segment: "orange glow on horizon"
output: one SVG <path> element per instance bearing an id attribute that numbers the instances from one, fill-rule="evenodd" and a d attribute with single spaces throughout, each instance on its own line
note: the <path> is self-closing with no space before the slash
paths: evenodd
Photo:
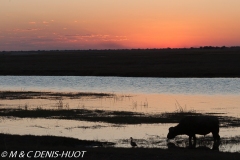
<path id="1" fill-rule="evenodd" d="M 240 34 L 240 11 L 237 7 L 240 6 L 240 0 L 212 0 L 211 2 L 204 0 L 196 2 L 189 0 L 182 1 L 176 0 L 163 1 L 153 0 L 149 1 L 139 0 L 126 1 L 128 0 L 117 1 L 105 0 L 90 0 L 86 1 L 72 0 L 71 2 L 63 0 L 53 1 L 44 0 L 36 2 L 29 0 L 15 1 L 17 0 L 8 1 L 6 0 L 1 3 L 0 17 L 2 21 L 0 28 L 0 50 L 36 50 L 41 49 L 45 50 L 52 49 L 110 49 L 133 48 L 164 48 L 169 47 L 174 48 L 206 46 L 238 46 Z"/>

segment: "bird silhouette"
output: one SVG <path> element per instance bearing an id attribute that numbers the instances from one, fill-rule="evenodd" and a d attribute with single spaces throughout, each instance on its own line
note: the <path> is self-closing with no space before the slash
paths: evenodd
<path id="1" fill-rule="evenodd" d="M 130 141 L 131 139 L 130 143 L 132 147 L 136 147 L 137 145 L 133 140 L 132 136 L 131 138 L 130 136 Z"/>

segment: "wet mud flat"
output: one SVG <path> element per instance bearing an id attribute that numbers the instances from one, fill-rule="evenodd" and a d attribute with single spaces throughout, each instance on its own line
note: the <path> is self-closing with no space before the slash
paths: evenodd
<path id="1" fill-rule="evenodd" d="M 15 52 L 0 52 L 0 75 L 46 75 L 85 76 L 111 76 L 144 77 L 240 77 L 240 65 L 239 61 L 240 57 L 240 47 L 225 48 L 206 47 L 204 48 L 180 49 L 148 49 L 142 50 L 138 49 L 126 50 L 100 50 L 66 51 L 31 51 L 27 52 L 23 51 Z"/>
<path id="2" fill-rule="evenodd" d="M 139 146 L 138 148 L 130 148 L 129 139 L 119 139 L 119 141 L 83 140 L 68 137 L 50 136 L 13 135 L 6 133 L 2 133 L 0 136 L 2 141 L 0 146 L 2 150 L 11 149 L 13 148 L 17 150 L 27 149 L 45 150 L 49 149 L 70 150 L 84 150 L 88 151 L 89 155 L 87 155 L 89 159 L 121 159 L 125 158 L 130 159 L 180 159 L 192 158 L 197 159 L 202 159 L 205 157 L 212 157 L 212 159 L 225 159 L 229 158 L 234 159 L 239 159 L 239 153 L 224 153 L 216 150 L 212 150 L 213 143 L 211 135 L 205 139 L 201 137 L 197 139 L 197 147 L 193 149 L 188 148 L 188 137 L 179 137 L 169 143 L 166 142 L 166 137 L 160 137 L 155 135 L 146 139 L 135 139 L 135 140 Z M 41 108 L 8 108 L 1 105 L 0 114 L 0 123 L 4 123 L 4 118 L 11 119 L 23 119 L 27 118 L 34 119 L 42 118 L 42 119 L 83 121 L 90 122 L 102 122 L 121 127 L 125 125 L 161 124 L 177 124 L 184 116 L 189 116 L 213 115 L 218 117 L 220 121 L 220 130 L 226 128 L 239 127 L 240 121 L 239 117 L 233 117 L 229 116 L 224 113 L 198 113 L 193 110 L 181 110 L 181 108 L 173 112 L 167 112 L 159 114 L 140 113 L 136 112 L 118 111 L 111 111 L 91 109 L 72 109 L 59 107 L 55 109 Z M 71 99 L 71 97 L 79 98 L 87 96 L 102 97 L 115 96 L 111 94 L 79 93 L 63 93 L 41 92 L 33 92 L 23 91 L 19 92 L 5 91 L 1 91 L 2 95 L 0 99 L 5 100 L 12 100 L 20 98 L 23 99 L 57 99 L 62 98 Z M 237 137 L 222 137 L 220 147 L 228 146 L 239 147 L 240 138 L 236 136 Z M 69 128 L 69 130 L 84 127 L 85 130 L 106 127 L 105 125 L 97 125 L 89 127 L 79 126 L 73 126 L 73 128 Z M 46 126 L 39 125 L 41 126 L 35 125 L 34 128 L 42 128 Z M 127 146 L 126 148 L 119 147 L 117 143 Z M 24 148 L 21 144 L 25 144 Z M 52 140 L 48 142 L 50 138 Z"/>

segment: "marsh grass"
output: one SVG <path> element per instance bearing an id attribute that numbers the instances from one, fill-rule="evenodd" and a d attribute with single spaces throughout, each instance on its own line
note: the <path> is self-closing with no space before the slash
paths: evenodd
<path id="1" fill-rule="evenodd" d="M 56 107 L 59 109 L 63 109 L 63 102 L 61 98 L 56 104 Z"/>
<path id="2" fill-rule="evenodd" d="M 18 109 L 21 109 L 28 110 L 30 107 L 29 103 L 25 103 L 24 105 L 18 105 Z"/>
<path id="3" fill-rule="evenodd" d="M 17 99 L 42 99 L 57 100 L 65 98 L 72 99 L 80 99 L 84 97 L 91 97 L 95 98 L 106 97 L 111 97 L 115 96 L 114 94 L 102 93 L 97 93 L 79 92 L 72 92 L 68 93 L 64 92 L 43 92 L 25 91 L 0 91 L 0 99 L 12 100 Z"/>
<path id="4" fill-rule="evenodd" d="M 69 104 L 68 103 L 64 104 L 63 99 L 59 99 L 56 104 L 56 107 L 58 110 L 69 109 Z"/>
<path id="5" fill-rule="evenodd" d="M 174 112 L 170 113 L 154 114 L 147 114 L 134 112 L 118 111 L 93 110 L 81 109 L 60 109 L 56 110 L 52 109 L 39 109 L 27 110 L 20 108 L 22 109 L 0 109 L 0 116 L 5 117 L 9 117 L 9 116 L 13 117 L 24 118 L 37 118 L 60 119 L 77 120 L 81 121 L 100 122 L 105 122 L 114 124 L 118 125 L 125 124 L 142 124 L 165 123 L 178 123 L 183 117 L 190 116 L 195 116 L 210 115 L 208 114 L 199 113 L 191 112 L 184 112 L 178 113 Z M 222 116 L 214 115 L 219 118 L 221 127 L 240 127 L 240 119 L 234 117 Z"/>
<path id="6" fill-rule="evenodd" d="M 133 110 L 137 110 L 138 106 L 141 107 L 148 108 L 148 103 L 147 98 L 145 101 L 141 101 L 140 103 L 137 101 L 132 101 L 132 102 L 131 106 Z"/>
<path id="7" fill-rule="evenodd" d="M 44 109 L 40 106 L 37 106 L 36 109 L 37 110 L 41 110 Z"/>
<path id="8" fill-rule="evenodd" d="M 185 105 L 184 107 L 181 105 L 180 104 L 176 99 L 175 101 L 175 106 L 176 108 L 175 113 L 196 113 L 196 110 L 191 109 L 193 110 L 187 110 L 187 106 Z"/>
<path id="9" fill-rule="evenodd" d="M 70 130 L 79 128 L 82 129 L 98 129 L 107 127 L 109 126 L 99 125 L 95 125 L 91 126 L 82 126 L 70 127 L 64 128 Z"/>
<path id="10" fill-rule="evenodd" d="M 239 136 L 235 136 L 237 137 L 222 137 L 220 142 L 218 145 L 218 147 L 220 151 L 229 152 L 239 152 L 240 138 Z M 196 145 L 196 149 L 200 149 L 209 150 L 213 149 L 214 145 L 213 137 L 210 135 L 209 135 L 205 137 L 203 136 L 198 136 L 197 138 Z M 188 138 L 187 136 L 178 136 L 174 139 L 176 140 L 172 140 L 166 145 L 171 148 L 187 148 L 189 147 L 189 143 Z"/>
<path id="11" fill-rule="evenodd" d="M 132 101 L 132 109 L 136 110 L 138 106 L 138 102 L 136 101 Z"/>
<path id="12" fill-rule="evenodd" d="M 45 129 L 49 129 L 49 127 L 45 127 L 38 125 L 31 125 L 28 127 L 33 127 Z"/>
<path id="13" fill-rule="evenodd" d="M 234 151 L 240 153 L 239 149 L 240 143 L 240 137 L 238 136 L 234 137 L 230 137 L 221 139 L 221 143 L 220 147 L 222 147 L 222 150 L 227 150 L 225 151 L 231 150 L 233 153 Z"/>

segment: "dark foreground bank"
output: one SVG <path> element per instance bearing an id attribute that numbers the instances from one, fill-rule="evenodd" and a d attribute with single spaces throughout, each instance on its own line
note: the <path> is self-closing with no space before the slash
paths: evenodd
<path id="1" fill-rule="evenodd" d="M 192 159 L 198 160 L 207 159 L 216 160 L 229 159 L 233 160 L 240 159 L 240 153 L 226 153 L 215 151 L 208 149 L 202 149 L 174 148 L 168 149 L 146 148 L 113 148 L 114 143 L 107 142 L 85 141 L 72 138 L 61 137 L 45 136 L 29 136 L 31 135 L 24 136 L 14 135 L 0 134 L 0 145 L 1 157 L 3 154 L 3 152 L 10 154 L 12 151 L 17 152 L 17 157 L 23 150 L 25 154 L 25 158 L 21 159 L 28 159 L 26 154 L 29 153 L 29 156 L 34 156 L 35 153 L 36 156 L 40 157 L 40 152 L 44 152 L 43 156 L 46 156 L 45 151 L 53 152 L 60 151 L 57 153 L 69 152 L 71 151 L 76 153 L 76 156 L 79 156 L 79 153 L 83 154 L 84 153 L 83 158 L 80 157 L 79 159 L 104 159 L 105 160 L 112 159 L 116 160 L 121 159 L 138 159 L 142 160 L 149 159 L 174 160 L 185 159 L 183 160 Z M 52 159 L 70 159 L 72 158 L 62 158 L 58 157 Z M 48 158 L 38 158 L 41 159 L 48 159 Z M 77 159 L 73 157 L 73 159 Z"/>
<path id="2" fill-rule="evenodd" d="M 119 76 L 142 77 L 240 77 L 240 47 L 224 48 L 220 48 L 204 47 L 206 48 L 186 49 L 159 49 L 137 50 L 97 50 L 75 51 L 54 51 L 10 52 L 0 52 L 0 75 L 56 75 L 79 76 Z"/>

